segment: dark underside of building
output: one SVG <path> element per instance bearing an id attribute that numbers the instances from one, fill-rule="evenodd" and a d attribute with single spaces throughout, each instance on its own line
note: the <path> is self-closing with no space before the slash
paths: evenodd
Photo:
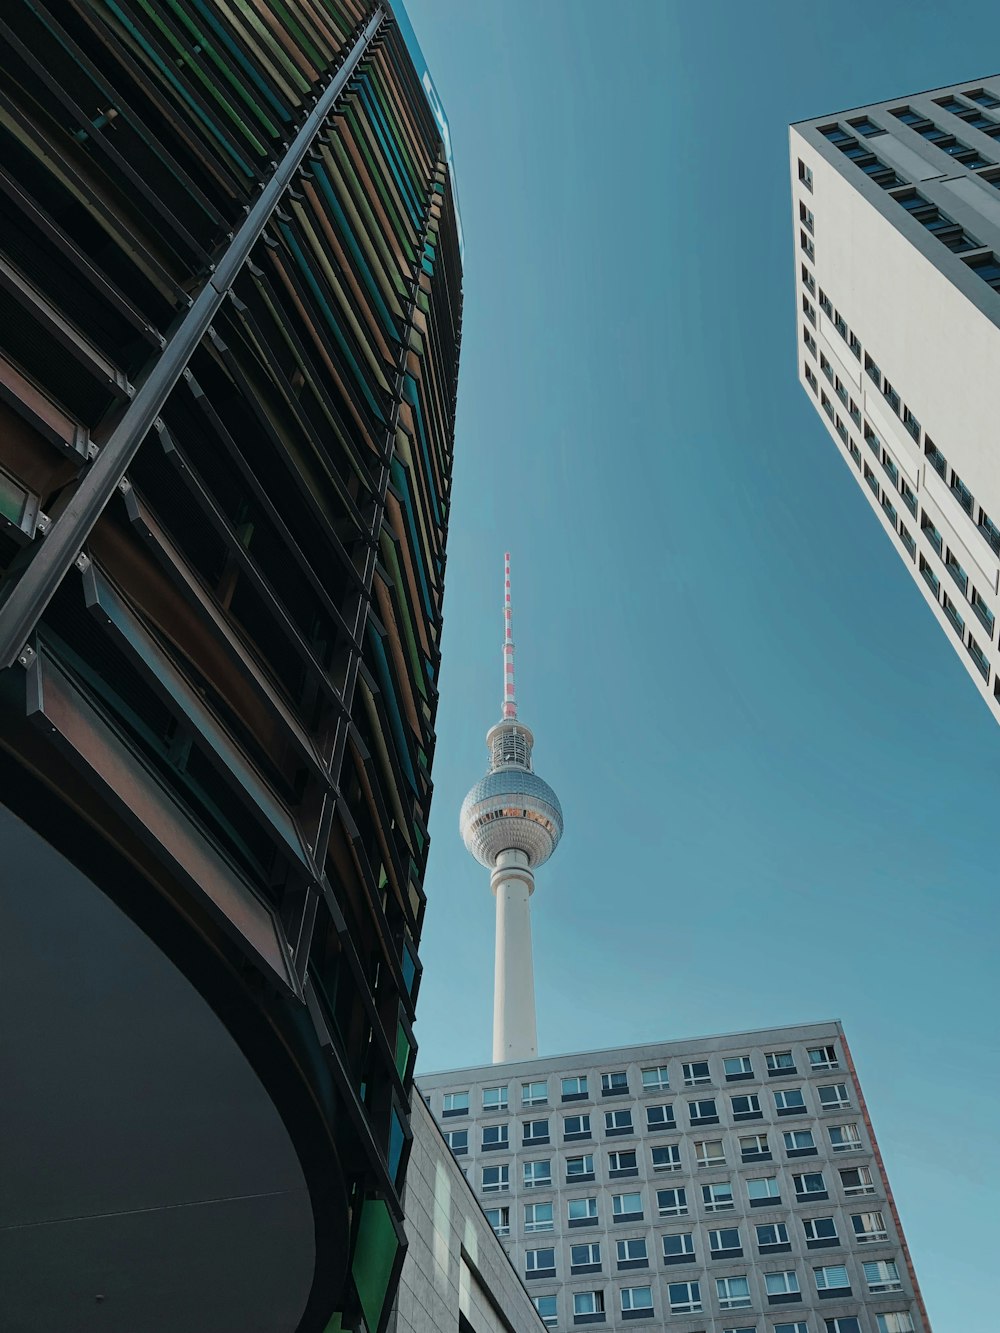
<path id="1" fill-rule="evenodd" d="M 402 1259 L 401 1191 L 407 1158 L 417 990 L 461 313 L 458 224 L 445 139 L 390 6 L 352 0 L 9 0 L 0 9 L 0 842 L 4 850 L 0 968 L 0 1299 L 5 1333 L 328 1333 L 384 1327 Z"/>

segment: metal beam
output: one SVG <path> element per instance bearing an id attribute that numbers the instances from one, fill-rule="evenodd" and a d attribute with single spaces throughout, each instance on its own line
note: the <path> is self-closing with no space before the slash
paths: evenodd
<path id="1" fill-rule="evenodd" d="M 379 4 L 338 70 L 333 75 L 206 284 L 175 328 L 65 509 L 53 523 L 38 552 L 0 604 L 0 669 L 11 666 L 84 544 L 215 315 L 333 107 L 384 20 L 386 10 Z"/>

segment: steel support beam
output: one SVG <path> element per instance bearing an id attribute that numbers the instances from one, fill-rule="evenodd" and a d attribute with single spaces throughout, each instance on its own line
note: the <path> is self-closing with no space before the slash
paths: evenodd
<path id="1" fill-rule="evenodd" d="M 81 550 L 141 444 L 207 330 L 292 179 L 386 16 L 380 3 L 322 93 L 218 263 L 210 279 L 176 325 L 160 355 L 156 358 L 66 508 L 53 523 L 36 555 L 0 602 L 0 669 L 11 666 Z"/>

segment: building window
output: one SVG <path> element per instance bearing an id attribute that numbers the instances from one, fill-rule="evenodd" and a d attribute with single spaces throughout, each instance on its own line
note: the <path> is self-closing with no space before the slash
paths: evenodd
<path id="1" fill-rule="evenodd" d="M 601 1266 L 601 1252 L 600 1241 L 580 1244 L 571 1245 L 570 1256 L 571 1270 L 584 1269 L 592 1270 Z"/>
<path id="2" fill-rule="evenodd" d="M 991 253 L 966 262 L 969 268 L 995 290 L 1000 289 L 1000 261 L 995 254 Z"/>
<path id="3" fill-rule="evenodd" d="M 759 1204 L 780 1199 L 780 1193 L 776 1177 L 764 1177 L 762 1178 L 749 1178 L 746 1182 L 748 1197 L 752 1204 Z"/>
<path id="4" fill-rule="evenodd" d="M 661 1217 L 686 1215 L 688 1211 L 685 1187 L 669 1189 L 661 1189 L 657 1191 L 657 1203 L 658 1213 Z"/>
<path id="5" fill-rule="evenodd" d="M 814 216 L 811 210 L 809 210 L 803 201 L 799 201 L 799 217 L 802 224 L 810 233 L 814 233 Z"/>
<path id="6" fill-rule="evenodd" d="M 623 1288 L 620 1293 L 621 1308 L 623 1315 L 637 1317 L 641 1315 L 650 1315 L 653 1311 L 652 1289 L 648 1286 L 641 1287 Z"/>
<path id="7" fill-rule="evenodd" d="M 833 1152 L 841 1152 L 858 1150 L 863 1146 L 858 1125 L 854 1123 L 839 1125 L 832 1125 L 827 1128 Z"/>
<path id="8" fill-rule="evenodd" d="M 867 1243 L 884 1241 L 889 1238 L 884 1216 L 881 1211 L 850 1215 L 855 1238 L 858 1243 Z"/>
<path id="9" fill-rule="evenodd" d="M 801 159 L 798 159 L 798 178 L 800 182 L 808 190 L 812 193 L 813 187 L 813 174 L 811 168 L 805 165 Z"/>
<path id="10" fill-rule="evenodd" d="M 508 1090 L 506 1086 L 484 1087 L 482 1094 L 482 1102 L 483 1110 L 494 1112 L 508 1110 Z"/>
<path id="11" fill-rule="evenodd" d="M 831 386 L 834 382 L 834 376 L 831 364 L 822 352 L 819 359 L 820 361 L 820 367 Z"/>
<path id="12" fill-rule="evenodd" d="M 825 1110 L 848 1107 L 850 1106 L 850 1099 L 846 1085 L 841 1083 L 829 1086 L 821 1086 L 817 1089 L 821 1107 Z"/>
<path id="13" fill-rule="evenodd" d="M 816 1200 L 818 1198 L 827 1198 L 828 1194 L 822 1172 L 813 1172 L 793 1175 L 793 1182 L 797 1200 L 802 1201 Z"/>
<path id="14" fill-rule="evenodd" d="M 533 1082 L 523 1083 L 521 1089 L 521 1100 L 523 1106 L 543 1105 L 548 1101 L 547 1082 Z"/>
<path id="15" fill-rule="evenodd" d="M 840 1169 L 840 1175 L 843 1189 L 846 1196 L 869 1194 L 875 1193 L 875 1187 L 871 1171 L 866 1165 L 854 1168 Z"/>
<path id="16" fill-rule="evenodd" d="M 543 1323 L 548 1327 L 555 1327 L 557 1323 L 557 1296 L 552 1294 L 532 1298 L 535 1307 Z"/>
<path id="17" fill-rule="evenodd" d="M 664 1065 L 641 1070 L 642 1086 L 644 1091 L 665 1090 L 669 1088 L 669 1081 L 668 1068 Z"/>
<path id="18" fill-rule="evenodd" d="M 551 1277 L 555 1275 L 555 1248 L 542 1248 L 525 1251 L 525 1273 L 528 1278 L 536 1277 Z"/>
<path id="19" fill-rule="evenodd" d="M 765 1053 L 766 1068 L 770 1074 L 784 1074 L 795 1073 L 795 1065 L 791 1051 L 777 1051 Z"/>
<path id="20" fill-rule="evenodd" d="M 663 1257 L 667 1263 L 684 1261 L 695 1255 L 694 1241 L 692 1233 L 676 1233 L 674 1234 L 663 1234 L 662 1239 Z"/>
<path id="21" fill-rule="evenodd" d="M 817 1153 L 814 1137 L 810 1130 L 784 1132 L 783 1137 L 786 1153 L 790 1156 L 807 1154 L 812 1155 Z"/>
<path id="22" fill-rule="evenodd" d="M 628 1193 L 612 1195 L 612 1215 L 616 1222 L 628 1220 L 640 1220 L 643 1215 L 641 1192 L 630 1192 Z"/>
<path id="23" fill-rule="evenodd" d="M 573 1076 L 561 1079 L 561 1097 L 563 1101 L 583 1099 L 588 1096 L 588 1085 L 586 1076 Z"/>
<path id="24" fill-rule="evenodd" d="M 583 1316 L 601 1314 L 605 1312 L 604 1295 L 602 1290 L 597 1291 L 577 1292 L 573 1294 L 573 1306 L 574 1316 Z"/>
<path id="25" fill-rule="evenodd" d="M 805 1109 L 804 1097 L 801 1088 L 774 1091 L 774 1101 L 778 1116 L 789 1115 L 799 1115 L 804 1113 Z"/>
<path id="26" fill-rule="evenodd" d="M 866 1280 L 871 1292 L 876 1293 L 899 1291 L 903 1289 L 896 1263 L 892 1261 L 880 1260 L 879 1261 L 865 1262 L 863 1266 Z"/>
<path id="27" fill-rule="evenodd" d="M 509 1165 L 482 1167 L 482 1192 L 500 1192 L 509 1190 Z"/>
<path id="28" fill-rule="evenodd" d="M 449 1147 L 454 1155 L 465 1155 L 468 1151 L 468 1129 L 461 1130 L 445 1131 L 443 1136 Z"/>
<path id="29" fill-rule="evenodd" d="M 774 1333 L 809 1333 L 807 1323 L 803 1321 L 788 1323 L 779 1323 L 774 1325 Z"/>
<path id="30" fill-rule="evenodd" d="M 608 1135 L 627 1135 L 633 1133 L 633 1125 L 631 1109 L 621 1109 L 605 1113 L 605 1130 Z"/>
<path id="31" fill-rule="evenodd" d="M 834 1291 L 841 1293 L 850 1293 L 850 1283 L 846 1267 L 842 1265 L 833 1265 L 813 1269 L 817 1291 L 821 1292 Z"/>
<path id="32" fill-rule="evenodd" d="M 803 368 L 806 380 L 814 395 L 817 391 L 818 387 L 818 380 L 810 366 L 806 363 Z"/>
<path id="33" fill-rule="evenodd" d="M 803 338 L 807 349 L 813 357 L 817 357 L 817 344 L 815 339 L 812 335 L 807 327 L 803 325 Z"/>
<path id="34" fill-rule="evenodd" d="M 675 1115 L 672 1104 L 664 1104 L 660 1105 L 646 1105 L 647 1129 L 652 1130 L 674 1129 L 676 1125 Z"/>
<path id="35" fill-rule="evenodd" d="M 848 326 L 839 311 L 835 312 L 834 323 L 835 329 L 842 339 L 846 341 L 848 336 Z"/>
<path id="36" fill-rule="evenodd" d="M 770 1160 L 771 1156 L 767 1135 L 762 1133 L 740 1137 L 739 1141 L 742 1159 L 745 1162 L 762 1159 Z"/>
<path id="37" fill-rule="evenodd" d="M 565 1140 L 590 1139 L 591 1133 L 590 1114 L 584 1114 L 573 1116 L 564 1116 L 563 1121 L 563 1134 Z"/>
<path id="38" fill-rule="evenodd" d="M 974 498 L 957 473 L 953 470 L 951 476 L 950 490 L 968 516 L 972 517 L 974 509 Z"/>
<path id="39" fill-rule="evenodd" d="M 733 1116 L 734 1120 L 741 1121 L 764 1118 L 761 1110 L 759 1096 L 755 1094 L 733 1096 L 730 1098 Z"/>
<path id="40" fill-rule="evenodd" d="M 523 1121 L 522 1141 L 524 1145 L 536 1144 L 549 1142 L 549 1123 L 547 1119 Z"/>
<path id="41" fill-rule="evenodd" d="M 840 1317 L 824 1319 L 825 1333 L 862 1333 L 860 1322 L 855 1316 Z"/>
<path id="42" fill-rule="evenodd" d="M 443 1099 L 443 1117 L 469 1114 L 469 1091 L 463 1091 L 454 1093 L 445 1093 Z"/>
<path id="43" fill-rule="evenodd" d="M 702 1100 L 689 1102 L 689 1118 L 691 1126 L 718 1123 L 718 1117 L 715 1099 L 706 1099 Z"/>
<path id="44" fill-rule="evenodd" d="M 627 1265 L 642 1266 L 648 1266 L 648 1258 L 646 1240 L 642 1238 L 631 1238 L 616 1241 L 616 1261 L 619 1266 Z"/>
<path id="45" fill-rule="evenodd" d="M 568 1200 L 567 1215 L 570 1225 L 587 1222 L 598 1217 L 598 1208 L 596 1196 L 587 1198 Z"/>
<path id="46" fill-rule="evenodd" d="M 751 1303 L 749 1283 L 747 1277 L 743 1276 L 716 1279 L 717 1296 L 720 1308 L 726 1310 L 745 1308 L 749 1307 Z"/>
<path id="47" fill-rule="evenodd" d="M 506 1150 L 509 1145 L 509 1126 L 505 1123 L 491 1125 L 482 1126 L 482 1149 L 487 1150 Z"/>
<path id="48" fill-rule="evenodd" d="M 988 682 L 990 670 L 988 660 L 975 639 L 970 632 L 966 645 L 968 651 L 984 680 Z"/>
<path id="49" fill-rule="evenodd" d="M 779 1272 L 769 1273 L 764 1274 L 766 1292 L 770 1296 L 787 1295 L 800 1292 L 798 1277 L 793 1269 Z"/>
<path id="50" fill-rule="evenodd" d="M 994 626 L 994 615 L 987 604 L 976 589 L 973 589 L 971 599 L 972 608 L 986 631 L 990 639 L 992 639 Z"/>
<path id="51" fill-rule="evenodd" d="M 534 1188 L 551 1185 L 552 1181 L 551 1168 L 551 1160 L 543 1160 L 523 1162 L 523 1183 L 525 1188 Z"/>
<path id="52" fill-rule="evenodd" d="M 726 1256 L 731 1257 L 738 1257 L 742 1255 L 742 1247 L 739 1229 L 734 1227 L 709 1230 L 709 1237 L 710 1251 L 713 1258 Z"/>
<path id="53" fill-rule="evenodd" d="M 858 359 L 861 360 L 862 348 L 859 339 L 851 332 L 848 339 L 850 352 Z"/>
<path id="54" fill-rule="evenodd" d="M 803 283 L 810 294 L 815 295 L 816 286 L 814 277 L 804 262 L 801 266 L 801 278 Z"/>
<path id="55" fill-rule="evenodd" d="M 877 478 L 872 469 L 865 463 L 863 470 L 865 480 L 877 499 L 879 496 L 880 490 Z"/>
<path id="56" fill-rule="evenodd" d="M 722 1140 L 713 1140 L 709 1141 L 695 1141 L 695 1155 L 699 1166 L 704 1167 L 723 1165 L 726 1160 Z"/>
<path id="57" fill-rule="evenodd" d="M 709 1065 L 707 1061 L 683 1063 L 683 1074 L 685 1086 L 689 1087 L 704 1084 L 709 1084 L 711 1080 Z"/>
<path id="58" fill-rule="evenodd" d="M 900 414 L 901 401 L 898 393 L 886 378 L 883 384 L 882 392 L 885 399 L 896 415 Z"/>
<path id="59" fill-rule="evenodd" d="M 914 1333 L 914 1326 L 910 1314 L 906 1312 L 888 1312 L 876 1314 L 876 1321 L 878 1333 Z"/>
<path id="60" fill-rule="evenodd" d="M 779 1248 L 783 1249 L 790 1248 L 790 1244 L 786 1223 L 760 1224 L 755 1227 L 757 1247 L 762 1253 L 773 1252 Z"/>
<path id="61" fill-rule="evenodd" d="M 859 449 L 853 440 L 850 441 L 848 446 L 850 455 L 854 461 L 856 466 L 860 468 L 861 464 L 861 455 Z"/>
<path id="62" fill-rule="evenodd" d="M 811 261 L 815 261 L 815 248 L 814 243 L 810 236 L 802 229 L 800 232 L 800 247 L 806 255 Z"/>
<path id="63" fill-rule="evenodd" d="M 735 1204 L 732 1185 L 728 1182 L 718 1182 L 702 1186 L 702 1195 L 703 1205 L 706 1212 L 729 1211 L 735 1209 Z"/>
<path id="64" fill-rule="evenodd" d="M 510 1233 L 510 1210 L 509 1206 L 493 1208 L 488 1208 L 484 1210 L 486 1218 L 496 1234 L 500 1237 L 508 1237 Z"/>
<path id="65" fill-rule="evenodd" d="M 668 1284 L 668 1299 L 671 1312 L 677 1314 L 701 1312 L 703 1308 L 701 1298 L 700 1283 L 696 1282 Z"/>
<path id="66" fill-rule="evenodd" d="M 803 1228 L 807 1243 L 811 1245 L 828 1244 L 836 1244 L 839 1240 L 834 1219 L 830 1217 L 803 1219 Z"/>
<path id="67" fill-rule="evenodd" d="M 568 1183 L 581 1177 L 594 1178 L 594 1159 L 592 1154 L 579 1155 L 566 1158 L 566 1176 Z"/>
<path id="68" fill-rule="evenodd" d="M 816 327 L 816 314 L 815 309 L 809 301 L 807 297 L 803 294 L 802 301 L 802 308 L 804 314 L 812 326 Z"/>
<path id="69" fill-rule="evenodd" d="M 750 1056 L 726 1057 L 723 1062 L 726 1081 L 737 1081 L 753 1077 L 753 1068 Z"/>
<path id="70" fill-rule="evenodd" d="M 926 582 L 934 595 L 935 599 L 939 597 L 940 582 L 930 565 L 922 554 L 919 556 L 919 566 L 920 572 Z"/>
<path id="71" fill-rule="evenodd" d="M 964 619 L 959 613 L 955 604 L 947 593 L 943 598 L 943 604 L 945 613 L 947 617 L 959 636 L 960 640 L 964 640 L 964 632 L 965 628 Z"/>
<path id="72" fill-rule="evenodd" d="M 840 1067 L 835 1046 L 831 1045 L 825 1045 L 814 1048 L 809 1048 L 807 1052 L 811 1068 L 817 1070 L 836 1069 Z"/>
<path id="73" fill-rule="evenodd" d="M 681 1169 L 679 1146 L 676 1142 L 671 1144 L 651 1147 L 652 1164 L 654 1171 L 675 1171 Z"/>
<path id="74" fill-rule="evenodd" d="M 826 316 L 832 320 L 833 316 L 833 306 L 831 300 L 821 288 L 819 294 L 819 302 L 821 309 Z"/>
<path id="75" fill-rule="evenodd" d="M 532 1203 L 524 1205 L 524 1228 L 525 1234 L 529 1234 L 552 1231 L 554 1227 L 553 1205 L 550 1201 L 543 1203 Z"/>
<path id="76" fill-rule="evenodd" d="M 627 1071 L 614 1071 L 601 1074 L 602 1096 L 615 1095 L 622 1095 L 628 1093 Z"/>
<path id="77" fill-rule="evenodd" d="M 637 1157 L 636 1150 L 614 1151 L 608 1154 L 610 1178 L 638 1175 Z"/>

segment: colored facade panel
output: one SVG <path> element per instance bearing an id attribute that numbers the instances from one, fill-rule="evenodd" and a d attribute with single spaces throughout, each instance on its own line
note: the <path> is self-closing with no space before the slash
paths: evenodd
<path id="1" fill-rule="evenodd" d="M 0 227 L 0 674 L 3 741 L 0 799 L 53 842 L 77 828 L 85 871 L 153 936 L 233 1027 L 261 1024 L 282 1035 L 265 1079 L 306 1163 L 318 1237 L 343 1239 L 335 1264 L 318 1247 L 313 1292 L 301 1327 L 379 1328 L 399 1273 L 417 989 L 461 315 L 461 265 L 450 171 L 439 127 L 389 7 L 352 0 L 295 0 L 247 5 L 186 0 L 111 0 L 47 5 L 21 1 L 3 10 Z M 372 1281 L 370 1218 L 375 1197 L 396 1242 L 393 1262 Z M 244 1034 L 243 1051 L 260 1066 L 252 1037 Z"/>

